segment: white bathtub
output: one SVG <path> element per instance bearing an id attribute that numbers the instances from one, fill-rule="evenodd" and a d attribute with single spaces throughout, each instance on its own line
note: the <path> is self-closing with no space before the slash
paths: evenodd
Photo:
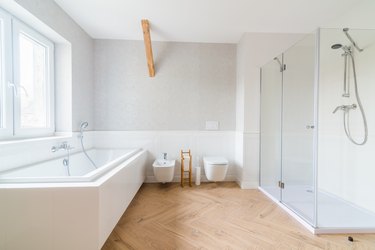
<path id="1" fill-rule="evenodd" d="M 0 183 L 26 183 L 57 182 L 89 182 L 94 180 L 101 176 L 122 162 L 140 151 L 140 149 L 96 149 L 87 150 L 87 153 L 97 166 L 96 169 L 83 153 L 83 152 L 71 154 L 69 158 L 69 171 L 70 175 L 68 175 L 67 167 L 63 163 L 63 159 L 68 157 L 64 157 L 46 161 L 35 164 L 23 166 L 15 169 L 0 172 Z"/>
<path id="2" fill-rule="evenodd" d="M 87 151 L 99 168 L 95 169 L 82 153 L 72 154 L 70 158 L 70 177 L 62 162 L 64 158 L 60 158 L 1 172 L 0 173 L 0 250 L 11 250 L 24 249 L 53 250 L 87 250 L 100 249 L 142 184 L 145 178 L 145 166 L 147 158 L 147 153 L 139 149 L 132 150 L 118 149 L 95 149 Z"/>

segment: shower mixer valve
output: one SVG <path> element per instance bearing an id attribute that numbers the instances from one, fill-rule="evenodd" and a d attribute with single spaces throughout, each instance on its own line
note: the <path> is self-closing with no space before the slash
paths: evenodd
<path id="1" fill-rule="evenodd" d="M 333 113 L 336 113 L 339 109 L 344 111 L 347 112 L 352 109 L 353 109 L 353 110 L 357 108 L 357 105 L 355 104 L 351 104 L 353 105 L 342 105 L 338 106 L 334 109 Z"/>

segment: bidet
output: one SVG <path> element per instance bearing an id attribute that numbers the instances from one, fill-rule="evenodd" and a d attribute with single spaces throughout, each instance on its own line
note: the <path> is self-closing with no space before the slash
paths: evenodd
<path id="1" fill-rule="evenodd" d="M 175 164 L 175 160 L 156 159 L 153 164 L 153 169 L 155 177 L 157 181 L 163 183 L 170 182 L 173 180 L 174 174 Z"/>

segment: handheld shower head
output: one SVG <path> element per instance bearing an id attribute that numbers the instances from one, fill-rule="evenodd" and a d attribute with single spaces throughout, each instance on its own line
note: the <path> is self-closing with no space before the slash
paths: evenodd
<path id="1" fill-rule="evenodd" d="M 81 122 L 80 127 L 80 135 L 79 133 L 78 138 L 80 138 L 81 145 L 82 149 L 83 152 L 94 167 L 97 168 L 96 164 L 95 163 L 90 157 L 87 153 L 84 146 L 83 139 L 83 130 L 88 127 L 88 122 Z"/>
<path id="2" fill-rule="evenodd" d="M 80 125 L 80 129 L 82 130 L 88 127 L 88 122 L 82 122 Z"/>
<path id="3" fill-rule="evenodd" d="M 79 137 L 82 138 L 83 138 L 83 130 L 88 127 L 88 122 L 81 122 L 80 127 L 80 133 Z"/>

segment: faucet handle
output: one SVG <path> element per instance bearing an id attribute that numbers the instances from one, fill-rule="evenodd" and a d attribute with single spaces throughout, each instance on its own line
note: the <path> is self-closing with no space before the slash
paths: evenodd
<path id="1" fill-rule="evenodd" d="M 163 159 L 166 160 L 167 160 L 167 153 L 163 153 Z"/>

